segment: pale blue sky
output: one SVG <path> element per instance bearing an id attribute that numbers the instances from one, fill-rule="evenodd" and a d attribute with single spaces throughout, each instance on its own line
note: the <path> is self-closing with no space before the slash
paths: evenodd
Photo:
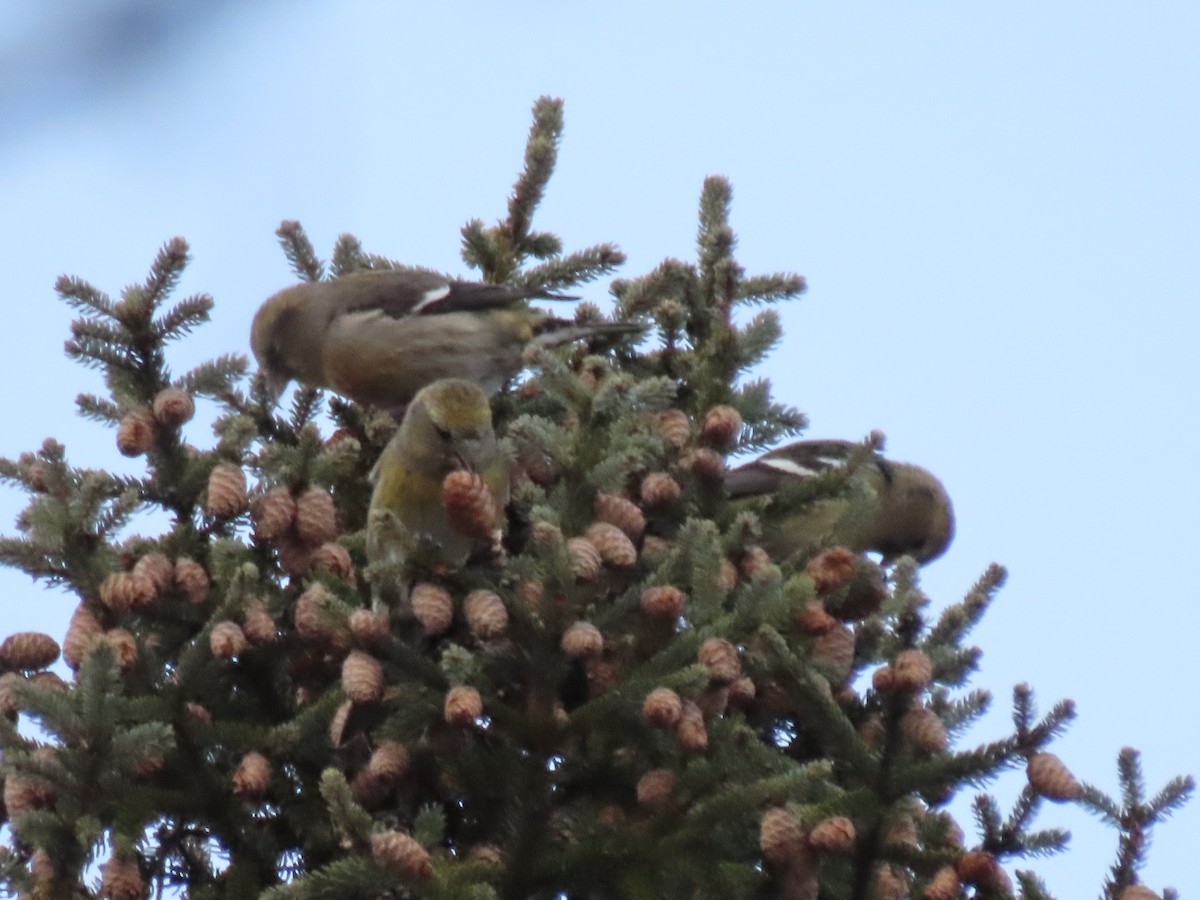
<path id="1" fill-rule="evenodd" d="M 520 162 L 532 101 L 543 92 L 566 98 L 566 129 L 559 167 L 536 225 L 560 233 L 569 249 L 611 239 L 630 256 L 623 275 L 640 274 L 667 256 L 693 257 L 699 185 L 710 172 L 732 179 L 740 260 L 749 272 L 800 271 L 811 290 L 785 312 L 785 342 L 765 368 L 779 395 L 811 416 L 810 436 L 859 438 L 874 427 L 888 433 L 890 454 L 937 471 L 955 498 L 960 532 L 948 555 L 927 569 L 923 581 L 936 607 L 959 599 L 992 559 L 1010 567 L 1010 583 L 973 640 L 986 651 L 977 685 L 996 693 L 995 714 L 975 735 L 981 741 L 1006 730 L 1012 684 L 1032 682 L 1044 709 L 1064 695 L 1077 699 L 1081 719 L 1055 748 L 1081 778 L 1115 790 L 1115 756 L 1124 743 L 1142 748 L 1151 789 L 1180 772 L 1200 773 L 1200 711 L 1187 672 L 1199 622 L 1195 576 L 1200 470 L 1193 462 L 1200 320 L 1200 7 L 1186 3 L 828 4 L 708 3 L 506 4 L 263 3 L 216 6 L 206 19 L 176 9 L 147 21 L 141 3 L 91 2 L 56 22 L 32 0 L 7 0 L 0 35 L 0 256 L 3 265 L 5 421 L 0 452 L 12 456 L 57 435 L 75 464 L 133 470 L 103 428 L 73 416 L 73 396 L 99 382 L 61 355 L 71 315 L 51 289 L 58 273 L 74 273 L 113 293 L 143 276 L 158 247 L 174 234 L 188 238 L 195 258 L 181 289 L 215 296 L 214 322 L 180 347 L 175 370 L 224 351 L 247 351 L 248 322 L 259 301 L 292 279 L 272 232 L 282 218 L 300 218 L 323 255 L 339 232 L 354 232 L 371 251 L 463 274 L 457 229 L 469 217 L 498 218 Z M 1090 818 L 1049 806 L 1039 821 L 1073 829 L 1074 852 L 1035 866 L 1061 898 L 1096 896 L 1116 838 Z M 1156 834 L 1146 881 L 1200 895 L 1192 849 L 1200 824 L 1196 803 Z M 4 571 L 5 632 L 35 626 L 61 634 L 71 603 Z M 0 493 L 0 526 L 9 533 L 23 496 Z M 997 790 L 1010 797 L 1021 783 L 1014 773 Z M 192 441 L 210 441 L 206 425 L 193 423 Z"/>

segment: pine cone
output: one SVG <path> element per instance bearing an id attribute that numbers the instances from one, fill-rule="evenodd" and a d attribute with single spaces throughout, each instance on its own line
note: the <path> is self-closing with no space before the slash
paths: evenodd
<path id="1" fill-rule="evenodd" d="M 296 529 L 292 528 L 282 534 L 275 542 L 278 553 L 279 565 L 285 573 L 295 578 L 305 575 L 311 567 L 313 556 L 314 546 L 301 539 Z"/>
<path id="2" fill-rule="evenodd" d="M 971 850 L 963 854 L 956 863 L 956 871 L 959 878 L 963 883 L 970 884 L 989 892 L 998 893 L 1011 893 L 1011 881 L 997 860 L 991 853 L 981 850 Z"/>
<path id="3" fill-rule="evenodd" d="M 852 821 L 846 816 L 834 816 L 821 821 L 813 828 L 808 837 L 808 843 L 813 849 L 824 852 L 842 853 L 852 849 L 856 839 L 856 831 Z"/>
<path id="4" fill-rule="evenodd" d="M 934 875 L 926 885 L 923 894 L 925 900 L 957 900 L 961 895 L 961 884 L 953 866 L 944 866 L 936 871 Z"/>
<path id="5" fill-rule="evenodd" d="M 272 642 L 277 638 L 278 634 L 275 622 L 262 603 L 258 601 L 245 610 L 241 627 L 244 634 L 248 640 L 255 644 L 263 644 Z"/>
<path id="6" fill-rule="evenodd" d="M 455 470 L 446 476 L 442 484 L 442 503 L 449 522 L 454 529 L 464 535 L 482 543 L 492 541 L 500 527 L 501 509 L 490 488 L 477 473 L 465 470 Z"/>
<path id="7" fill-rule="evenodd" d="M 235 517 L 246 509 L 247 501 L 247 493 L 245 473 L 239 465 L 227 461 L 215 466 L 210 472 L 204 509 L 206 514 L 217 519 L 227 519 Z"/>
<path id="8" fill-rule="evenodd" d="M 682 495 L 682 488 L 672 475 L 665 472 L 651 472 L 644 477 L 639 488 L 639 494 L 644 505 L 651 508 L 661 507 L 676 502 Z"/>
<path id="9" fill-rule="evenodd" d="M 353 701 L 347 700 L 338 706 L 331 720 L 328 731 L 331 745 L 335 748 L 341 748 L 345 742 L 345 731 L 354 707 Z"/>
<path id="10" fill-rule="evenodd" d="M 419 843 L 411 837 L 398 831 L 388 831 L 372 834 L 370 839 L 372 855 L 375 861 L 385 868 L 409 878 L 424 878 L 432 875 L 432 862 L 428 851 Z"/>
<path id="11" fill-rule="evenodd" d="M 104 639 L 111 648 L 119 668 L 123 671 L 130 671 L 137 663 L 139 656 L 139 651 L 136 640 L 128 630 L 121 628 L 114 628 L 104 632 Z"/>
<path id="12" fill-rule="evenodd" d="M 566 545 L 560 527 L 550 522 L 540 519 L 533 522 L 529 531 L 529 545 L 542 556 L 552 556 L 561 550 Z"/>
<path id="13" fill-rule="evenodd" d="M 1082 791 L 1081 786 L 1067 767 L 1056 755 L 1048 752 L 1036 752 L 1030 756 L 1027 765 L 1027 778 L 1030 785 L 1039 795 L 1054 801 L 1068 801 L 1078 799 Z"/>
<path id="14" fill-rule="evenodd" d="M 750 581 L 757 574 L 773 564 L 768 553 L 760 546 L 748 546 L 743 552 L 738 562 L 738 571 L 741 577 Z"/>
<path id="15" fill-rule="evenodd" d="M 666 687 L 659 687 L 652 690 L 643 700 L 642 716 L 652 726 L 660 728 L 672 728 L 679 722 L 683 711 L 683 701 L 675 691 Z"/>
<path id="16" fill-rule="evenodd" d="M 187 391 L 172 387 L 161 390 L 155 397 L 152 406 L 155 419 L 162 425 L 169 428 L 175 428 L 184 424 L 193 417 L 195 410 L 194 402 L 191 396 Z"/>
<path id="17" fill-rule="evenodd" d="M 326 542 L 315 549 L 312 554 L 311 567 L 317 572 L 326 571 L 341 579 L 345 583 L 353 585 L 355 578 L 355 570 L 348 550 L 341 545 L 333 542 Z"/>
<path id="18" fill-rule="evenodd" d="M 153 581 L 145 575 L 132 572 L 114 572 L 105 577 L 99 588 L 100 600 L 109 609 L 118 614 L 123 614 L 133 610 L 142 610 L 152 605 L 157 597 L 157 592 Z"/>
<path id="19" fill-rule="evenodd" d="M 174 563 L 165 555 L 161 553 L 149 553 L 138 559 L 132 570 L 133 574 L 147 577 L 152 583 L 159 596 L 170 588 L 174 582 Z"/>
<path id="20" fill-rule="evenodd" d="M 845 547 L 833 547 L 825 550 L 808 562 L 806 572 L 814 581 L 819 595 L 825 595 L 849 582 L 854 575 L 858 557 Z"/>
<path id="21" fill-rule="evenodd" d="M 476 844 L 469 851 L 467 857 L 470 861 L 492 866 L 499 866 L 504 864 L 504 856 L 501 848 L 493 844 Z"/>
<path id="22" fill-rule="evenodd" d="M 38 632 L 17 632 L 4 639 L 0 646 L 0 662 L 10 669 L 28 671 L 44 669 L 58 659 L 60 651 L 58 643 L 51 636 Z"/>
<path id="23" fill-rule="evenodd" d="M 119 422 L 116 440 L 119 452 L 126 457 L 137 457 L 150 451 L 154 446 L 157 434 L 157 424 L 150 410 L 137 410 L 125 414 Z"/>
<path id="24" fill-rule="evenodd" d="M 479 693 L 475 688 L 468 685 L 459 685 L 450 689 L 446 696 L 444 704 L 444 718 L 449 724 L 462 726 L 469 725 L 482 715 L 483 710 L 482 699 Z"/>
<path id="25" fill-rule="evenodd" d="M 351 633 L 355 641 L 364 646 L 371 647 L 380 647 L 385 646 L 390 636 L 390 629 L 387 617 L 381 613 L 361 609 L 355 611 L 348 620 Z"/>
<path id="26" fill-rule="evenodd" d="M 313 547 L 335 540 L 339 533 L 336 510 L 333 499 L 327 491 L 317 488 L 309 488 L 296 500 L 295 525 L 296 533 L 303 542 Z"/>
<path id="27" fill-rule="evenodd" d="M 251 510 L 251 519 L 253 523 L 255 536 L 260 540 L 267 541 L 277 540 L 290 529 L 297 513 L 297 504 L 286 487 L 278 486 L 272 488 L 254 500 Z"/>
<path id="28" fill-rule="evenodd" d="M 890 692 L 895 689 L 895 671 L 892 665 L 888 664 L 881 667 L 875 670 L 872 676 L 872 686 L 875 691 L 882 693 Z"/>
<path id="29" fill-rule="evenodd" d="M 1119 896 L 1119 900 L 1160 900 L 1159 895 L 1149 888 L 1142 884 L 1132 884 L 1125 887 Z"/>
<path id="30" fill-rule="evenodd" d="M 691 437 L 691 425 L 690 420 L 686 413 L 679 409 L 669 409 L 658 413 L 658 430 L 665 443 L 670 447 L 680 449 L 687 445 Z"/>
<path id="31" fill-rule="evenodd" d="M 233 775 L 233 793 L 240 798 L 250 800 L 257 800 L 265 796 L 270 785 L 271 767 L 269 760 L 262 754 L 256 751 L 251 751 L 244 755 Z"/>
<path id="32" fill-rule="evenodd" d="M 489 640 L 503 636 L 508 625 L 508 613 L 501 599 L 495 592 L 484 589 L 470 591 L 464 602 L 464 614 L 469 628 L 473 636 L 480 640 Z"/>
<path id="33" fill-rule="evenodd" d="M 35 881 L 42 885 L 48 886 L 56 876 L 52 862 L 46 850 L 39 847 L 31 855 L 29 863 L 29 870 Z M 36 891 L 31 897 L 40 898 L 44 895 Z"/>
<path id="34" fill-rule="evenodd" d="M 651 586 L 643 591 L 640 600 L 640 609 L 647 615 L 653 618 L 669 620 L 674 620 L 680 616 L 686 603 L 686 597 L 682 591 L 671 585 Z"/>
<path id="35" fill-rule="evenodd" d="M 3 786 L 3 805 L 10 817 L 28 811 L 44 808 L 53 804 L 55 796 L 52 784 L 48 780 L 33 774 L 13 770 L 6 775 Z"/>
<path id="36" fill-rule="evenodd" d="M 738 708 L 749 708 L 756 698 L 757 690 L 754 681 L 748 676 L 742 676 L 733 682 L 729 689 L 728 702 Z"/>
<path id="37" fill-rule="evenodd" d="M 664 768 L 647 771 L 638 781 L 636 787 L 636 794 L 638 805 L 651 810 L 660 810 L 668 805 L 675 791 L 676 779 L 674 774 L 671 770 Z"/>
<path id="38" fill-rule="evenodd" d="M 66 637 L 62 638 L 62 657 L 71 668 L 78 668 L 92 642 L 96 638 L 104 633 L 104 629 L 86 605 L 80 603 L 71 615 L 71 624 L 68 624 Z"/>
<path id="39" fill-rule="evenodd" d="M 896 690 L 908 693 L 916 693 L 925 689 L 931 683 L 933 674 L 931 661 L 923 651 L 916 649 L 907 649 L 898 653 L 891 666 L 892 672 L 891 685 Z"/>
<path id="40" fill-rule="evenodd" d="M 807 846 L 806 835 L 800 818 L 790 810 L 784 807 L 775 807 L 764 812 L 760 824 L 760 847 L 765 861 L 770 865 L 780 867 L 786 866 L 791 860 L 805 853 Z"/>
<path id="41" fill-rule="evenodd" d="M 341 679 L 344 693 L 348 699 L 355 703 L 365 703 L 380 699 L 383 691 L 383 670 L 379 661 L 365 652 L 358 650 L 352 650 L 343 662 Z"/>
<path id="42" fill-rule="evenodd" d="M 293 615 L 293 620 L 296 631 L 302 636 L 322 643 L 337 644 L 341 636 L 332 609 L 333 598 L 325 587 L 318 582 L 311 585 L 300 596 L 297 600 Z"/>
<path id="43" fill-rule="evenodd" d="M 874 897 L 878 900 L 901 900 L 909 896 L 908 885 L 902 870 L 898 866 L 881 861 L 877 866 L 874 882 Z"/>
<path id="44" fill-rule="evenodd" d="M 545 589 L 542 581 L 534 579 L 535 580 L 523 580 L 518 582 L 515 588 L 515 595 L 525 609 L 532 613 L 537 613 L 545 594 Z"/>
<path id="45" fill-rule="evenodd" d="M 568 656 L 575 658 L 597 657 L 603 651 L 604 643 L 602 634 L 596 626 L 588 622 L 580 621 L 574 623 L 565 630 L 561 640 L 561 647 Z"/>
<path id="46" fill-rule="evenodd" d="M 576 578 L 582 581 L 588 581 L 595 580 L 600 574 L 602 567 L 602 561 L 599 551 L 591 541 L 582 537 L 568 538 L 567 549 L 572 559 L 572 569 Z"/>
<path id="47" fill-rule="evenodd" d="M 701 481 L 714 482 L 723 478 L 726 468 L 724 460 L 720 454 L 708 448 L 696 448 L 688 453 L 680 462 Z"/>
<path id="48" fill-rule="evenodd" d="M 203 603 L 207 598 L 210 585 L 209 577 L 202 565 L 187 557 L 178 557 L 175 562 L 174 582 L 177 587 L 181 589 L 189 601 L 195 604 Z"/>
<path id="49" fill-rule="evenodd" d="M 141 876 L 136 855 L 132 853 L 122 853 L 114 852 L 102 868 L 101 895 L 109 900 L 141 900 L 149 895 Z"/>
<path id="50" fill-rule="evenodd" d="M 451 596 L 444 588 L 432 583 L 422 582 L 414 586 L 411 592 L 411 605 L 413 614 L 428 636 L 437 636 L 449 630 L 453 617 L 453 602 Z"/>
<path id="51" fill-rule="evenodd" d="M 733 447 L 740 432 L 743 424 L 742 416 L 734 407 L 726 405 L 718 405 L 709 409 L 705 415 L 700 436 L 703 442 L 720 450 L 727 450 Z"/>
<path id="52" fill-rule="evenodd" d="M 839 622 L 827 632 L 814 638 L 811 647 L 813 660 L 824 667 L 838 685 L 844 683 L 851 673 L 854 659 L 855 635 L 849 628 Z"/>
<path id="53" fill-rule="evenodd" d="M 628 499 L 615 494 L 597 493 L 594 505 L 597 520 L 620 528 L 633 542 L 641 538 L 646 526 L 645 518 L 640 508 Z"/>
<path id="54" fill-rule="evenodd" d="M 686 752 L 699 752 L 705 750 L 708 745 L 708 737 L 702 710 L 697 704 L 691 701 L 684 701 L 681 716 L 675 727 L 674 736 L 677 745 Z"/>
<path id="55" fill-rule="evenodd" d="M 392 786 L 402 780 L 409 770 L 411 763 L 409 753 L 403 745 L 397 742 L 384 740 L 373 751 L 365 770 L 374 778 Z"/>
<path id="56" fill-rule="evenodd" d="M 948 745 L 948 736 L 944 725 L 936 713 L 926 707 L 915 707 L 904 714 L 901 720 L 901 732 L 909 743 L 918 750 L 929 753 L 938 753 L 946 750 Z"/>
<path id="57" fill-rule="evenodd" d="M 584 536 L 596 549 L 602 561 L 613 567 L 626 568 L 634 566 L 637 561 L 637 551 L 628 535 L 617 526 L 604 522 L 595 522 L 586 529 Z"/>
<path id="58" fill-rule="evenodd" d="M 232 659 L 241 655 L 246 651 L 248 644 L 246 637 L 240 626 L 231 621 L 222 621 L 215 624 L 210 633 L 210 650 L 213 656 L 222 659 Z"/>
<path id="59" fill-rule="evenodd" d="M 611 659 L 607 659 L 602 656 L 587 657 L 585 665 L 589 691 L 592 697 L 600 696 L 617 685 L 620 673 L 618 667 Z"/>
<path id="60" fill-rule="evenodd" d="M 737 649 L 731 642 L 722 638 L 709 638 L 702 643 L 697 654 L 698 662 L 706 668 L 711 682 L 724 685 L 731 684 L 741 676 L 740 660 Z"/>
<path id="61" fill-rule="evenodd" d="M 794 615 L 793 619 L 799 631 L 803 634 L 814 636 L 827 633 L 837 624 L 837 620 L 826 611 L 823 604 L 819 599 L 807 603 Z"/>

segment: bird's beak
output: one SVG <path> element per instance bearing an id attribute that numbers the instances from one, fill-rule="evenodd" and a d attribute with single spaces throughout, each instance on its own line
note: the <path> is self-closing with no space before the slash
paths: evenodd
<path id="1" fill-rule="evenodd" d="M 290 377 L 283 373 L 260 368 L 257 377 L 263 393 L 267 399 L 274 403 L 279 399 L 290 381 Z"/>

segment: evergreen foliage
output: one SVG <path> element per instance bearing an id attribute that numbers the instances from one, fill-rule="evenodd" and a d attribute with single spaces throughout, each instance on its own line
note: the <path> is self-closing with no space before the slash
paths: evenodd
<path id="1" fill-rule="evenodd" d="M 805 418 L 749 373 L 783 338 L 774 304 L 799 297 L 805 281 L 793 274 L 746 275 L 735 258 L 728 181 L 709 177 L 701 190 L 696 261 L 667 260 L 643 277 L 613 280 L 614 318 L 648 324 L 646 340 L 531 352 L 526 375 L 492 403 L 514 476 L 505 556 L 424 578 L 431 604 L 450 598 L 448 623 L 412 603 L 387 617 L 371 612 L 373 590 L 394 575 L 365 557 L 368 472 L 396 425 L 390 417 L 302 387 L 282 412 L 249 380 L 247 359 L 232 353 L 173 377 L 169 347 L 206 321 L 213 301 L 204 295 L 169 304 L 189 253 L 175 238 L 157 256 L 146 279 L 114 300 L 79 278 L 60 278 L 58 294 L 78 311 L 67 354 L 104 374 L 109 394 L 78 397 L 79 414 L 116 429 L 121 452 L 146 459 L 144 475 L 132 479 L 74 466 L 56 440 L 0 463 L 0 477 L 31 495 L 13 536 L 0 540 L 0 560 L 75 595 L 79 604 L 61 648 L 73 680 L 48 672 L 60 648 L 43 634 L 11 635 L 0 648 L 0 737 L 8 845 L 0 857 L 0 886 L 23 897 L 359 898 L 831 898 L 1051 896 L 1031 871 L 1011 882 L 1003 866 L 1063 849 L 1068 835 L 1033 823 L 1045 799 L 1082 803 L 1120 832 L 1119 853 L 1102 891 L 1113 900 L 1136 884 L 1151 829 L 1190 795 L 1193 781 L 1179 778 L 1146 800 L 1136 752 L 1120 754 L 1121 802 L 1077 781 L 1047 748 L 1075 714 L 1067 701 L 1038 718 L 1029 688 L 1015 689 L 1013 734 L 973 748 L 956 739 L 990 704 L 988 692 L 966 689 L 980 652 L 964 643 L 1005 579 L 994 565 L 964 597 L 934 617 L 909 558 L 887 568 L 834 547 L 802 559 L 770 559 L 757 544 L 776 522 L 722 497 L 725 456 L 761 450 L 799 432 Z M 501 222 L 464 225 L 462 256 L 486 280 L 565 290 L 612 274 L 624 256 L 609 243 L 571 252 L 531 223 L 556 161 L 562 103 L 544 98 L 536 103 L 524 163 Z M 296 222 L 284 222 L 277 236 L 300 279 L 399 265 L 342 235 L 326 264 Z M 1007 814 L 985 793 L 975 804 L 979 836 L 968 840 L 943 805 L 957 791 L 1022 765 L 1030 782 Z M 219 403 L 212 447 L 194 448 L 179 437 L 197 396 Z M 784 505 L 804 505 L 851 488 L 834 474 L 788 494 Z M 131 516 L 149 508 L 167 513 L 169 526 L 157 536 L 126 535 Z M 581 302 L 578 319 L 601 314 Z"/>

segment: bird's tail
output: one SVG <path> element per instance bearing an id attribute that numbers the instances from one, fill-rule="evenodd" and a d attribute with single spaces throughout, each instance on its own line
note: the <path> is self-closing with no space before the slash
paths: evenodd
<path id="1" fill-rule="evenodd" d="M 533 343 L 541 347 L 556 347 L 581 340 L 614 339 L 625 336 L 640 334 L 645 331 L 647 326 L 641 323 L 619 322 L 603 322 L 581 323 L 559 319 L 548 319 L 539 323 Z"/>

